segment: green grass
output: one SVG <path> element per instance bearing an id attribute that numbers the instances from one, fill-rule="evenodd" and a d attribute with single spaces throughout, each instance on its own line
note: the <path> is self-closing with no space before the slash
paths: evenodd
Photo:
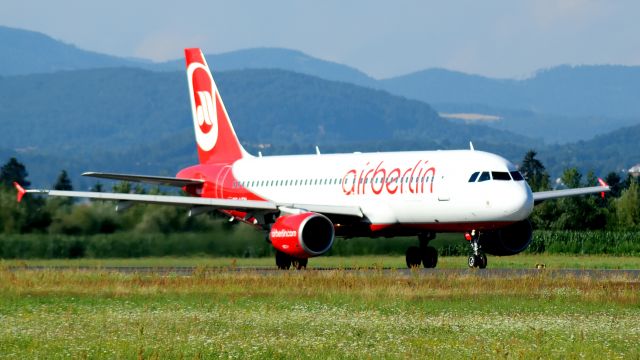
<path id="1" fill-rule="evenodd" d="M 0 358 L 14 359 L 35 358 L 280 358 L 284 359 L 375 358 L 640 358 L 640 279 L 616 276 L 602 279 L 551 276 L 544 273 L 533 276 L 507 277 L 476 277 L 473 272 L 463 275 L 416 273 L 405 276 L 397 273 L 328 271 L 278 272 L 267 275 L 249 272 L 202 272 L 190 277 L 107 273 L 99 271 L 0 271 Z"/>
<path id="2" fill-rule="evenodd" d="M 102 259 L 83 258 L 79 259 L 0 260 L 0 266 L 19 266 L 23 265 L 56 266 L 148 266 L 152 267 L 169 266 L 183 266 L 220 267 L 243 266 L 270 267 L 275 265 L 274 259 L 270 257 L 258 258 L 210 257 L 151 257 L 149 258 Z M 544 264 L 547 269 L 640 269 L 640 257 L 624 256 L 590 255 L 582 255 L 519 254 L 514 256 L 504 257 L 489 256 L 489 268 L 535 268 L 537 264 Z M 358 268 L 367 267 L 379 268 L 383 267 L 400 268 L 406 267 L 404 256 L 355 256 L 351 257 L 323 256 L 309 259 L 309 268 L 327 267 L 334 268 L 354 267 Z M 437 268 L 466 268 L 466 257 L 460 256 L 447 257 L 440 256 Z"/>

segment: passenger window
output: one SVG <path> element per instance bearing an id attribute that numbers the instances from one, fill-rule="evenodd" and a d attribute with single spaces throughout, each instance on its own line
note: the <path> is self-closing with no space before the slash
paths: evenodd
<path id="1" fill-rule="evenodd" d="M 514 171 L 510 172 L 511 176 L 512 176 L 513 180 L 518 181 L 523 181 L 524 179 L 520 172 L 518 171 Z"/>
<path id="2" fill-rule="evenodd" d="M 511 179 L 511 178 L 508 172 L 497 172 L 493 171 L 492 174 L 493 180 L 506 181 L 510 181 Z"/>
<path id="3" fill-rule="evenodd" d="M 477 172 L 474 172 L 469 179 L 468 182 L 475 182 L 478 177 L 478 175 L 481 173 Z"/>
<path id="4" fill-rule="evenodd" d="M 491 180 L 490 173 L 488 172 L 482 172 L 480 176 L 479 177 L 478 182 L 482 182 Z"/>

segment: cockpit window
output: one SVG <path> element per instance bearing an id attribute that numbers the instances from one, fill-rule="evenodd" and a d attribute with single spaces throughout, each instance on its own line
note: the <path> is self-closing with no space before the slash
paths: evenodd
<path id="1" fill-rule="evenodd" d="M 491 173 L 494 180 L 509 181 L 511 180 L 511 178 L 508 172 L 499 172 L 495 171 Z"/>
<path id="2" fill-rule="evenodd" d="M 476 172 L 472 174 L 471 177 L 470 177 L 468 182 L 475 182 L 479 174 L 479 172 Z"/>
<path id="3" fill-rule="evenodd" d="M 520 172 L 518 171 L 514 171 L 510 172 L 511 176 L 512 176 L 513 180 L 518 181 L 523 181 L 524 179 Z"/>
<path id="4" fill-rule="evenodd" d="M 491 180 L 490 173 L 488 172 L 482 172 L 478 180 L 478 182 L 482 182 Z"/>

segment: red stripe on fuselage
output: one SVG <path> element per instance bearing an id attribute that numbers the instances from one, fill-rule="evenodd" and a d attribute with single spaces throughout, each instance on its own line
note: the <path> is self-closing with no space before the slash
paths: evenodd
<path id="1" fill-rule="evenodd" d="M 199 179 L 205 180 L 205 183 L 201 185 L 183 187 L 184 191 L 194 196 L 208 198 L 243 200 L 248 200 L 267 201 L 239 184 L 239 181 L 233 176 L 232 165 L 226 164 L 204 164 L 202 165 L 195 165 L 181 170 L 176 176 L 180 178 Z"/>

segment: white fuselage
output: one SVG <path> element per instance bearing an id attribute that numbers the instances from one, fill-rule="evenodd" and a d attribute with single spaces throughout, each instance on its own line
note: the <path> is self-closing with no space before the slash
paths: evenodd
<path id="1" fill-rule="evenodd" d="M 500 156 L 486 152 L 469 150 L 433 151 L 305 155 L 244 158 L 235 162 L 232 169 L 234 177 L 247 189 L 263 198 L 279 203 L 307 204 L 331 206 L 357 206 L 371 223 L 378 225 L 401 224 L 468 224 L 516 222 L 528 218 L 533 208 L 532 193 L 525 180 L 515 181 L 508 173 L 517 171 L 515 166 Z M 478 181 L 483 172 L 495 175 L 496 179 Z M 469 181 L 472 173 L 479 173 L 474 183 Z"/>

